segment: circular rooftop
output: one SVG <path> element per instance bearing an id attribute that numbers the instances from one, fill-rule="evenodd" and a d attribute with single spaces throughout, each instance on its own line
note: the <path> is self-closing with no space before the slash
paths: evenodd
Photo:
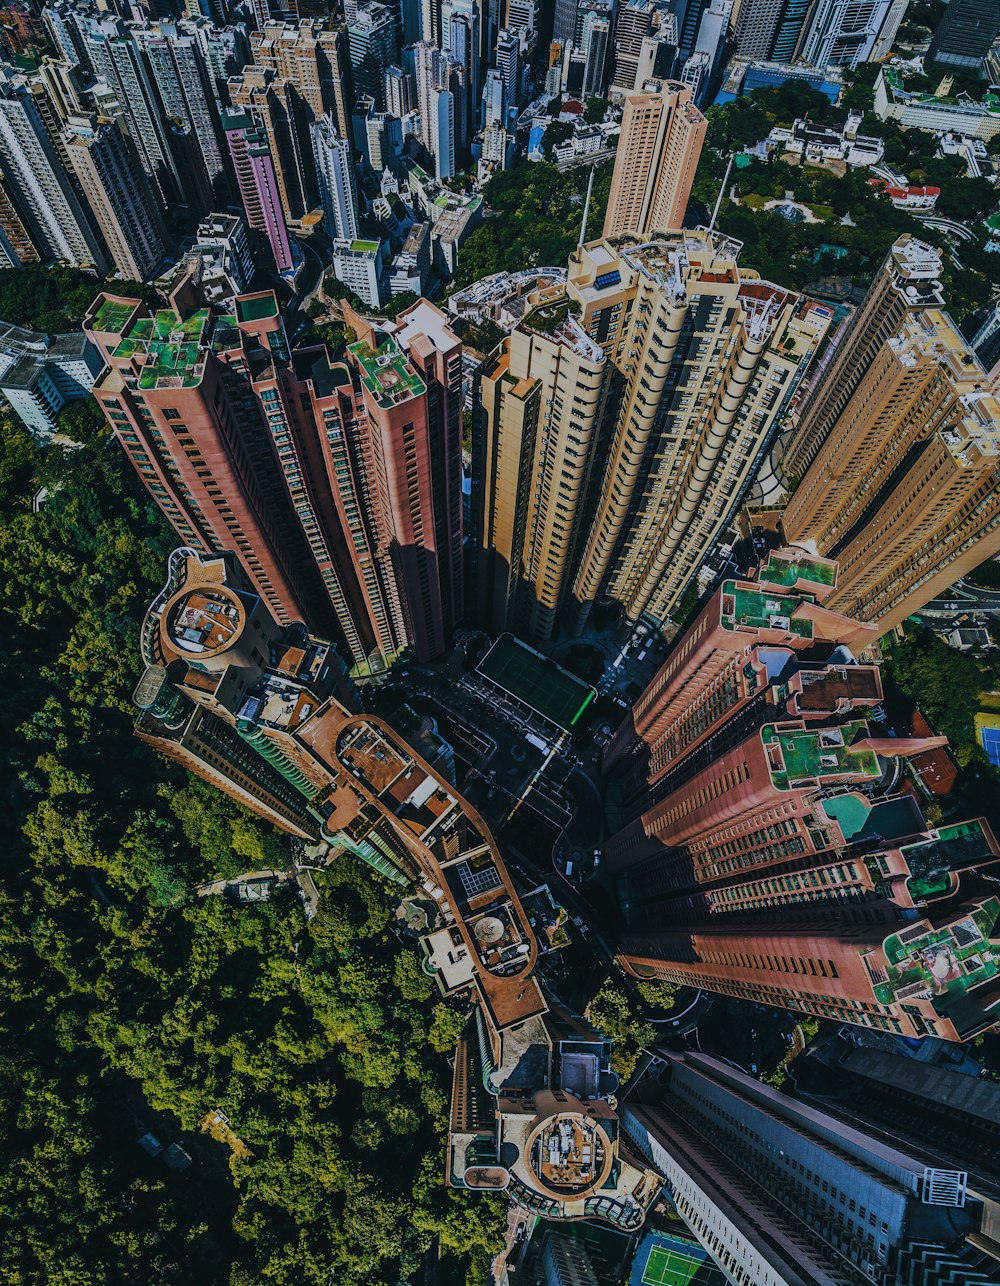
<path id="1" fill-rule="evenodd" d="M 193 655 L 209 656 L 223 652 L 232 645 L 242 630 L 245 617 L 244 609 L 235 595 L 223 587 L 212 585 L 181 591 L 166 607 L 163 617 L 163 624 L 168 641 L 180 652 Z"/>
<path id="2" fill-rule="evenodd" d="M 581 1112 L 559 1112 L 545 1118 L 535 1126 L 528 1140 L 527 1154 L 531 1171 L 539 1188 L 557 1196 L 578 1196 L 598 1189 L 605 1183 L 613 1164 L 613 1149 L 608 1135 L 598 1122 Z"/>

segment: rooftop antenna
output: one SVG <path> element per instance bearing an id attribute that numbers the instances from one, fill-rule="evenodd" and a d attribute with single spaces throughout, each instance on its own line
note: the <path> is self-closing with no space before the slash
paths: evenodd
<path id="1" fill-rule="evenodd" d="M 713 210 L 708 230 L 711 233 L 714 229 L 723 196 L 727 189 L 729 176 L 733 163 L 734 155 L 731 152 L 725 173 L 715 206 Z"/>
<path id="2" fill-rule="evenodd" d="M 584 208 L 578 245 L 577 249 L 581 249 L 586 239 L 586 230 L 595 171 L 596 167 L 592 165 L 589 176 Z"/>

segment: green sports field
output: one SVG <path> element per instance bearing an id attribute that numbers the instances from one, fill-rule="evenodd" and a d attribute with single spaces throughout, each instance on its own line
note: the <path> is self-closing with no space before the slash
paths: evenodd
<path id="1" fill-rule="evenodd" d="M 517 641 L 510 634 L 504 634 L 489 650 L 477 667 L 482 675 L 557 726 L 567 731 L 573 729 L 595 696 L 595 691 L 560 666 Z"/>
<path id="2" fill-rule="evenodd" d="M 704 1255 L 696 1256 L 687 1254 L 681 1251 L 655 1246 L 650 1252 L 648 1260 L 642 1276 L 642 1282 L 647 1286 L 685 1286 L 694 1279 L 705 1262 Z"/>

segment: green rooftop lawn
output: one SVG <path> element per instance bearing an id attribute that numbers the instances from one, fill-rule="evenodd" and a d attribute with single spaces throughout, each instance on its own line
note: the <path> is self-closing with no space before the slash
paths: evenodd
<path id="1" fill-rule="evenodd" d="M 851 773 L 870 778 L 879 776 L 877 757 L 871 750 L 852 750 L 850 743 L 857 732 L 867 726 L 860 721 L 841 725 L 839 731 L 843 734 L 844 745 L 822 744 L 820 732 L 805 730 L 778 732 L 773 727 L 764 729 L 762 736 L 765 748 L 776 744 L 780 747 L 782 767 L 772 763 L 771 775 L 774 785 L 780 789 L 788 789 L 793 783 L 804 780 Z M 824 763 L 823 759 L 832 759 L 831 763 Z"/>
<path id="2" fill-rule="evenodd" d="M 547 658 L 541 656 L 508 635 L 502 635 L 477 666 L 480 673 L 559 727 L 567 731 L 574 727 L 595 696 L 594 690 Z"/>
<path id="3" fill-rule="evenodd" d="M 730 594 L 734 601 L 734 610 L 731 618 L 724 619 L 724 623 L 731 623 L 736 626 L 758 629 L 771 628 L 771 616 L 778 615 L 789 618 L 788 632 L 804 638 L 812 638 L 812 623 L 808 618 L 795 619 L 793 614 L 802 602 L 797 598 L 777 598 L 761 590 L 736 588 L 735 582 L 726 582 L 724 593 Z"/>
<path id="4" fill-rule="evenodd" d="M 382 407 L 390 407 L 396 403 L 419 395 L 425 391 L 425 386 L 421 378 L 411 367 L 407 358 L 392 339 L 387 339 L 376 352 L 367 342 L 361 341 L 349 346 L 349 352 L 354 356 L 361 368 L 365 386 Z"/>
<path id="5" fill-rule="evenodd" d="M 134 310 L 135 305 L 121 303 L 106 298 L 95 316 L 93 323 L 95 330 L 113 333 L 120 333 Z"/>
<path id="6" fill-rule="evenodd" d="M 277 316 L 278 310 L 277 299 L 271 291 L 260 295 L 238 298 L 236 303 L 239 320 L 245 323 L 269 318 Z"/>

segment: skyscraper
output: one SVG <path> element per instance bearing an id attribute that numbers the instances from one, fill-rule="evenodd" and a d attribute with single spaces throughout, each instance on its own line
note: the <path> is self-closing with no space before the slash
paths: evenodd
<path id="1" fill-rule="evenodd" d="M 607 356 L 573 318 L 567 299 L 531 312 L 477 373 L 474 389 L 472 495 L 472 543 L 478 554 L 469 584 L 474 588 L 476 618 L 491 633 L 511 629 L 534 644 L 550 640 L 572 576 L 576 551 L 586 533 L 598 441 L 605 411 Z"/>
<path id="2" fill-rule="evenodd" d="M 802 30 L 797 53 L 808 64 L 819 67 L 836 66 L 853 67 L 868 60 L 881 31 L 892 10 L 892 0 L 819 0 L 809 12 Z"/>
<path id="3" fill-rule="evenodd" d="M 12 188 L 4 174 L 0 170 L 0 266 L 14 268 L 33 262 L 39 262 L 41 257 L 14 200 Z"/>
<path id="4" fill-rule="evenodd" d="M 358 199 L 353 158 L 349 141 L 338 134 L 333 116 L 325 115 L 310 128 L 316 164 L 320 199 L 324 209 L 327 237 L 354 241 L 358 235 Z"/>
<path id="5" fill-rule="evenodd" d="M 229 81 L 229 94 L 234 107 L 249 111 L 266 135 L 285 217 L 290 223 L 297 223 L 314 208 L 317 201 L 316 172 L 308 131 L 309 109 L 292 82 L 274 78 L 273 72 L 251 66 Z"/>
<path id="6" fill-rule="evenodd" d="M 615 21 L 615 62 L 609 93 L 612 98 L 620 99 L 638 88 L 636 81 L 643 40 L 651 34 L 653 10 L 650 0 L 624 0 L 618 5 Z"/>
<path id="7" fill-rule="evenodd" d="M 931 309 L 910 314 L 875 354 L 790 501 L 784 518 L 787 537 L 840 561 L 840 581 L 832 603 L 845 613 L 876 622 L 881 634 L 893 628 L 1000 549 L 1000 500 L 996 481 L 1000 467 L 1000 404 L 993 383 L 944 313 Z"/>
<path id="8" fill-rule="evenodd" d="M 504 90 L 504 126 L 510 112 L 517 110 L 520 105 L 521 79 L 521 54 L 520 39 L 517 32 L 505 27 L 498 35 L 496 49 L 496 66 L 503 80 Z"/>
<path id="9" fill-rule="evenodd" d="M 942 307 L 944 302 L 940 281 L 942 266 L 938 251 L 906 233 L 896 240 L 863 302 L 818 369 L 782 459 L 782 468 L 787 478 L 802 477 L 885 342 L 897 333 L 905 317 L 927 308 Z"/>
<path id="10" fill-rule="evenodd" d="M 301 19 L 295 22 L 268 21 L 261 29 L 251 35 L 253 62 L 257 67 L 271 71 L 275 78 L 293 85 L 306 107 L 305 120 L 310 123 L 327 114 L 333 115 L 338 133 L 345 137 L 349 135 L 352 99 L 346 38 L 343 30 L 327 27 L 318 19 Z"/>
<path id="11" fill-rule="evenodd" d="M 836 591 L 835 565 L 789 550 L 771 553 L 755 581 L 725 580 L 675 647 L 608 752 L 611 804 L 623 824 L 605 845 L 605 862 L 623 920 L 619 947 L 622 960 L 637 977 L 661 977 L 764 1003 L 909 1036 L 931 1034 L 958 1041 L 992 1027 L 1000 1018 L 989 982 L 1000 948 L 1000 902 L 981 870 L 1000 861 L 1000 850 L 984 820 L 928 828 L 913 795 L 899 791 L 903 763 L 944 740 L 888 737 L 873 724 L 883 696 L 877 667 L 854 663 L 851 651 L 873 631 L 823 606 Z"/>
<path id="12" fill-rule="evenodd" d="M 621 604 L 629 621 L 645 614 L 659 622 L 674 612 L 712 545 L 730 519 L 786 406 L 829 324 L 831 312 L 736 266 L 732 244 L 704 232 L 691 232 L 626 247 L 596 241 L 571 254 L 567 292 L 580 306 L 579 325 L 607 354 L 615 387 L 614 412 L 589 534 L 578 556 L 567 625 L 573 631 L 581 628 L 594 601 L 607 594 Z"/>
<path id="13" fill-rule="evenodd" d="M 387 6 L 374 1 L 358 11 L 357 18 L 348 26 L 349 52 L 352 81 L 356 97 L 367 95 L 373 99 L 378 110 L 386 110 L 385 79 L 388 68 L 396 63 L 398 55 L 398 38 L 396 13 Z"/>
<path id="14" fill-rule="evenodd" d="M 665 1179 L 667 1190 L 682 1218 L 725 1270 L 728 1279 L 743 1286 L 819 1286 L 823 1283 L 904 1282 L 930 1286 L 934 1283 L 982 1281 L 969 1260 L 967 1276 L 953 1250 L 988 1229 L 992 1204 L 989 1193 L 976 1194 L 968 1172 L 935 1155 L 932 1142 L 908 1150 L 867 1134 L 806 1103 L 770 1088 L 733 1066 L 704 1054 L 667 1052 L 653 1064 L 619 1108 L 625 1132 Z M 941 1275 L 924 1275 L 927 1262 L 939 1264 Z"/>
<path id="15" fill-rule="evenodd" d="M 294 265 L 290 242 L 276 173 L 267 137 L 248 112 L 224 110 L 222 121 L 241 199 L 249 228 L 267 240 L 279 275 L 290 272 Z"/>
<path id="16" fill-rule="evenodd" d="M 73 170 L 119 274 L 128 279 L 142 281 L 152 276 L 163 258 L 165 233 L 158 209 L 130 138 L 112 121 L 100 123 L 95 115 L 70 116 L 64 139 Z"/>
<path id="17" fill-rule="evenodd" d="M 624 111 L 604 226 L 605 237 L 616 237 L 629 233 L 640 235 L 669 232 L 681 229 L 708 123 L 692 102 L 690 88 L 674 81 L 651 81 L 639 92 L 626 95 Z"/>
<path id="18" fill-rule="evenodd" d="M 401 119 L 414 109 L 416 101 L 412 75 L 399 66 L 393 65 L 387 69 L 385 79 L 386 111 L 391 115 Z"/>
<path id="19" fill-rule="evenodd" d="M 0 160 L 7 184 L 34 244 L 43 257 L 93 269 L 103 276 L 107 270 L 107 259 L 60 162 L 25 81 L 16 77 L 0 82 Z"/>
<path id="20" fill-rule="evenodd" d="M 934 33 L 928 53 L 928 61 L 938 64 L 979 70 L 990 48 L 1000 34 L 1000 0 L 952 0 L 946 8 Z"/>

